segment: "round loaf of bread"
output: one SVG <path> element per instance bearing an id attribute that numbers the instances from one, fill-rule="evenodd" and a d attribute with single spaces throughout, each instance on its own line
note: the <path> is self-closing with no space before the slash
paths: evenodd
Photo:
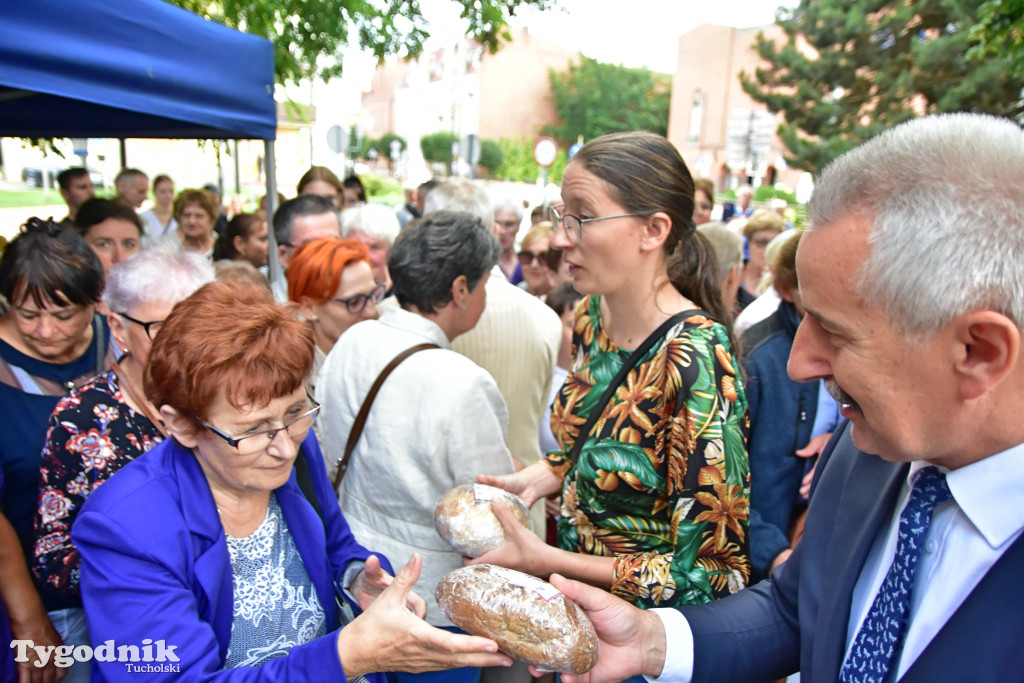
<path id="1" fill-rule="evenodd" d="M 437 586 L 435 596 L 442 611 L 453 623 L 471 634 L 486 637 L 495 641 L 503 652 L 533 664 L 542 670 L 581 674 L 590 670 L 598 661 L 598 639 L 592 623 L 578 606 L 549 583 L 524 573 L 488 564 L 460 568 L 448 573 Z"/>
<path id="2" fill-rule="evenodd" d="M 434 522 L 439 535 L 461 554 L 475 558 L 502 544 L 505 538 L 503 527 L 491 509 L 491 500 L 498 498 L 505 500 L 519 522 L 527 529 L 531 528 L 528 509 L 518 497 L 497 487 L 480 484 L 469 484 L 455 487 L 442 496 L 435 507 Z"/>

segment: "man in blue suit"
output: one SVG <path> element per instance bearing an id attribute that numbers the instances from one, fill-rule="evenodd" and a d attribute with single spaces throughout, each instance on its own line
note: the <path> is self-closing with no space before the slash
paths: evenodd
<path id="1" fill-rule="evenodd" d="M 643 673 L 660 681 L 751 681 L 778 678 L 800 670 L 802 681 L 999 681 L 1024 679 L 1024 580 L 1024 349 L 1024 131 L 1008 120 L 968 114 L 923 117 L 890 130 L 842 156 L 822 172 L 809 207 L 810 227 L 800 243 L 797 259 L 801 299 L 807 313 L 797 332 L 788 371 L 797 382 L 823 379 L 846 417 L 819 461 L 803 539 L 771 579 L 711 605 L 643 612 L 597 589 L 554 577 L 551 581 L 586 609 L 602 640 L 600 662 L 588 675 L 562 677 L 569 683 L 600 683 Z"/>

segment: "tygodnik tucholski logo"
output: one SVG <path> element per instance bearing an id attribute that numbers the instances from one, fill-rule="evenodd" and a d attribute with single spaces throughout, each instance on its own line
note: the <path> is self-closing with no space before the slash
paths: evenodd
<path id="1" fill-rule="evenodd" d="M 178 646 L 167 645 L 165 640 L 154 641 L 148 638 L 142 640 L 141 647 L 136 645 L 115 645 L 115 641 L 109 639 L 95 649 L 87 645 L 35 646 L 32 640 L 12 640 L 10 647 L 15 649 L 14 662 L 29 662 L 29 649 L 36 654 L 35 667 L 46 667 L 52 656 L 54 666 L 65 668 L 76 662 L 88 662 L 94 659 L 101 662 L 123 662 L 129 672 L 157 672 L 180 673 L 179 657 L 174 652 Z"/>

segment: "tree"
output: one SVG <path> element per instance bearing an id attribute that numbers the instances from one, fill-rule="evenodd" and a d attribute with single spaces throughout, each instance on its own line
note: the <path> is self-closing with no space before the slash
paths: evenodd
<path id="1" fill-rule="evenodd" d="M 802 0 L 795 9 L 781 10 L 776 20 L 788 37 L 781 46 L 759 34 L 755 50 L 770 66 L 756 69 L 753 78 L 741 73 L 742 88 L 753 98 L 785 116 L 777 131 L 789 152 L 786 163 L 814 173 L 838 155 L 887 128 L 922 114 L 966 110 L 1006 116 L 1020 111 L 1021 78 L 1012 76 L 1003 57 L 996 55 L 981 61 L 968 62 L 964 55 L 972 45 L 971 30 L 981 0 L 869 0 L 853 3 L 842 0 Z"/>
<path id="2" fill-rule="evenodd" d="M 581 134 L 586 140 L 611 132 L 645 130 L 663 135 L 667 134 L 671 84 L 671 77 L 644 69 L 637 69 L 600 62 L 582 55 L 579 64 L 571 63 L 565 71 L 548 70 L 552 101 L 561 124 L 557 126 L 546 126 L 544 132 L 567 145 L 575 143 Z"/>
<path id="3" fill-rule="evenodd" d="M 424 159 L 429 162 L 443 163 L 447 165 L 451 163 L 452 159 L 452 145 L 459 140 L 457 135 L 453 133 L 443 131 L 422 136 L 420 141 L 421 149 Z"/>
<path id="4" fill-rule="evenodd" d="M 978 9 L 977 22 L 971 29 L 971 38 L 978 42 L 966 53 L 969 60 L 986 60 L 994 56 L 1002 55 L 1007 61 L 1013 73 L 1017 78 L 1024 77 L 1024 0 L 985 0 Z"/>
<path id="5" fill-rule="evenodd" d="M 504 161 L 504 154 L 500 145 L 498 142 L 490 139 L 482 139 L 479 160 L 479 165 L 487 169 L 491 177 L 501 167 Z"/>
<path id="6" fill-rule="evenodd" d="M 498 141 L 503 157 L 503 162 L 493 174 L 499 179 L 532 183 L 536 182 L 541 175 L 541 168 L 536 162 L 533 156 L 533 141 L 528 139 L 510 138 L 502 138 Z M 551 183 L 560 184 L 568 159 L 567 152 L 559 147 L 555 161 L 548 170 L 547 181 Z"/>
<path id="7" fill-rule="evenodd" d="M 275 44 L 275 76 L 278 83 L 295 82 L 303 78 L 319 76 L 324 80 L 341 75 L 343 70 L 342 49 L 348 44 L 350 36 L 357 37 L 358 45 L 379 59 L 392 54 L 419 55 L 430 32 L 420 9 L 420 0 L 385 0 L 381 2 L 369 2 L 365 0 L 171 0 L 174 4 L 219 23 L 270 39 Z M 519 7 L 532 6 L 542 10 L 553 7 L 555 0 L 451 0 L 461 7 L 461 17 L 467 24 L 467 34 L 477 39 L 492 52 L 496 52 L 502 39 L 508 40 L 507 20 Z"/>
<path id="8" fill-rule="evenodd" d="M 406 141 L 400 136 L 392 132 L 387 132 L 380 139 L 373 141 L 373 148 L 377 150 L 378 154 L 382 157 L 387 159 L 391 159 L 392 149 L 391 151 L 392 142 L 398 142 L 398 152 L 405 151 L 407 145 Z"/>

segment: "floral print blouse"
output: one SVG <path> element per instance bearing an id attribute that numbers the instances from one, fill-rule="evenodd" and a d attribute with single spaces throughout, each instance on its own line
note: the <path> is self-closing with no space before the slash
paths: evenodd
<path id="1" fill-rule="evenodd" d="M 110 371 L 94 378 L 60 400 L 51 416 L 42 456 L 38 505 L 35 520 L 36 537 L 32 570 L 39 579 L 63 594 L 78 595 L 80 556 L 70 540 L 71 527 L 84 502 L 94 490 L 135 458 L 149 450 L 163 439 L 159 430 L 145 414 L 133 410 L 125 401 L 115 373 Z"/>
<path id="2" fill-rule="evenodd" d="M 545 460 L 563 480 L 561 510 L 558 522 L 558 546 L 564 550 L 616 558 L 611 592 L 641 607 L 672 606 L 711 602 L 746 587 L 750 574 L 748 538 L 749 468 L 746 445 L 749 422 L 742 378 L 725 327 L 697 313 L 672 328 L 630 372 L 606 406 L 574 464 L 566 459 L 594 405 L 632 352 L 618 349 L 601 325 L 599 296 L 585 298 L 577 312 L 573 337 L 573 365 L 552 409 L 552 431 L 563 450 L 548 454 Z"/>

